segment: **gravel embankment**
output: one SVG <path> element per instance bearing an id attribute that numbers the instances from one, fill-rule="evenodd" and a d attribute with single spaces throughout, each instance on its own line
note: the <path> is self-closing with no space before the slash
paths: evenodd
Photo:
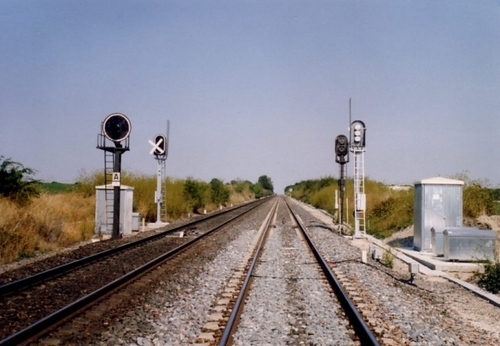
<path id="1" fill-rule="evenodd" d="M 361 250 L 350 245 L 347 239 L 335 236 L 326 227 L 317 227 L 319 220 L 303 210 L 296 208 L 309 229 L 311 237 L 325 257 L 339 268 L 353 281 L 360 283 L 364 303 L 372 306 L 370 318 L 387 320 L 386 327 L 380 334 L 400 340 L 409 345 L 500 345 L 500 331 L 498 321 L 500 321 L 500 309 L 461 287 L 442 278 L 429 277 L 419 274 L 414 285 L 408 284 L 409 274 L 406 266 L 396 265 L 392 270 L 375 261 L 369 261 L 368 265 L 360 263 Z"/>

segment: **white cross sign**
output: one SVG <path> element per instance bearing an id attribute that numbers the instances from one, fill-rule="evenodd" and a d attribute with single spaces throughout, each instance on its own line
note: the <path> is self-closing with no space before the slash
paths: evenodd
<path id="1" fill-rule="evenodd" d="M 153 154 L 155 151 L 161 154 L 164 154 L 165 152 L 164 146 L 162 149 L 161 145 L 163 142 L 163 138 L 160 137 L 158 141 L 156 143 L 150 140 L 149 141 L 149 142 L 153 147 L 150 152 L 150 154 Z"/>

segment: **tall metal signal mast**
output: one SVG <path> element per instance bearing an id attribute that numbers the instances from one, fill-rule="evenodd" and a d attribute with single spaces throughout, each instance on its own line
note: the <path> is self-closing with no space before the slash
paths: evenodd
<path id="1" fill-rule="evenodd" d="M 339 233 L 342 234 L 344 227 L 344 197 L 345 187 L 346 165 L 349 160 L 349 151 L 348 140 L 345 135 L 338 135 L 335 140 L 336 161 L 339 165 L 339 173 L 338 185 L 340 193 L 340 202 L 338 210 L 339 222 Z"/>
<path id="2" fill-rule="evenodd" d="M 155 140 L 149 142 L 153 147 L 150 152 L 150 154 L 154 154 L 157 161 L 157 189 L 155 192 L 155 201 L 157 205 L 157 219 L 156 223 L 167 223 L 167 214 L 166 191 L 166 181 L 162 190 L 162 181 L 164 180 L 166 168 L 166 160 L 168 156 L 169 138 L 169 134 L 170 122 L 171 121 L 167 120 L 167 131 L 166 136 L 162 134 L 157 134 L 154 139 Z M 163 217 L 164 222 L 161 221 Z"/>
<path id="3" fill-rule="evenodd" d="M 106 117 L 101 126 L 101 132 L 98 136 L 97 148 L 104 151 L 105 200 L 106 216 L 105 227 L 107 232 L 111 232 L 113 240 L 121 238 L 120 229 L 120 208 L 121 170 L 121 157 L 123 153 L 129 150 L 131 127 L 130 121 L 124 114 L 118 113 L 112 113 Z M 110 141 L 114 145 L 109 145 Z"/>
<path id="4" fill-rule="evenodd" d="M 350 126 L 350 133 L 351 141 L 350 150 L 354 156 L 354 216 L 355 222 L 354 237 L 362 237 L 366 235 L 366 225 L 365 216 L 366 204 L 365 183 L 364 162 L 364 158 L 366 135 L 366 126 L 361 120 L 354 120 Z"/>

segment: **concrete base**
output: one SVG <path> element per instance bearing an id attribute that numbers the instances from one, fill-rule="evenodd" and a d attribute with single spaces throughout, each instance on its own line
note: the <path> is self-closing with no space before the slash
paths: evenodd
<path id="1" fill-rule="evenodd" d="M 398 250 L 402 252 L 409 257 L 431 269 L 440 271 L 449 272 L 459 272 L 472 273 L 477 272 L 482 270 L 482 265 L 478 263 L 464 262 L 451 262 L 442 257 L 438 257 L 433 253 L 420 252 L 410 248 L 398 248 Z"/>
<path id="2" fill-rule="evenodd" d="M 141 226 L 141 231 L 149 231 L 159 229 L 168 225 L 170 224 L 168 223 L 159 222 L 155 222 L 153 223 L 148 223 L 143 229 Z"/>

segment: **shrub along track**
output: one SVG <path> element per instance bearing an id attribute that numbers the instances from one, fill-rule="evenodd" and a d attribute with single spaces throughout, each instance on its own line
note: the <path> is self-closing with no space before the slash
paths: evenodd
<path id="1" fill-rule="evenodd" d="M 215 227 L 215 224 L 221 224 L 243 211 L 233 207 L 228 213 L 220 213 L 215 217 L 200 219 L 197 224 L 191 223 L 166 231 L 164 235 L 153 241 L 144 242 L 138 246 L 133 246 L 110 256 L 106 256 L 102 260 L 89 263 L 78 269 L 47 278 L 42 282 L 21 289 L 3 290 L 3 294 L 0 298 L 0 340 L 0 344 L 14 344 L 25 337 L 11 338 L 13 334 L 42 319 L 65 306 L 82 298 L 146 263 L 159 256 L 176 248 L 190 241 Z M 28 269 L 24 268 L 13 273 L 4 273 L 1 281 L 10 283 L 0 287 L 15 286 L 11 280 L 19 276 L 19 272 L 29 272 L 33 274 L 41 270 L 47 270 L 47 264 L 58 266 L 71 261 L 67 258 L 79 257 L 83 253 L 94 253 L 96 248 L 101 250 L 103 246 L 115 247 L 124 241 L 110 242 L 99 244 L 95 247 L 87 246 L 73 255 L 65 254 L 57 259 L 53 258 L 43 263 L 34 264 Z M 255 206 L 248 204 L 241 209 L 250 210 Z M 184 237 L 178 235 L 183 231 Z M 10 336 L 11 341 L 5 340 Z"/>

